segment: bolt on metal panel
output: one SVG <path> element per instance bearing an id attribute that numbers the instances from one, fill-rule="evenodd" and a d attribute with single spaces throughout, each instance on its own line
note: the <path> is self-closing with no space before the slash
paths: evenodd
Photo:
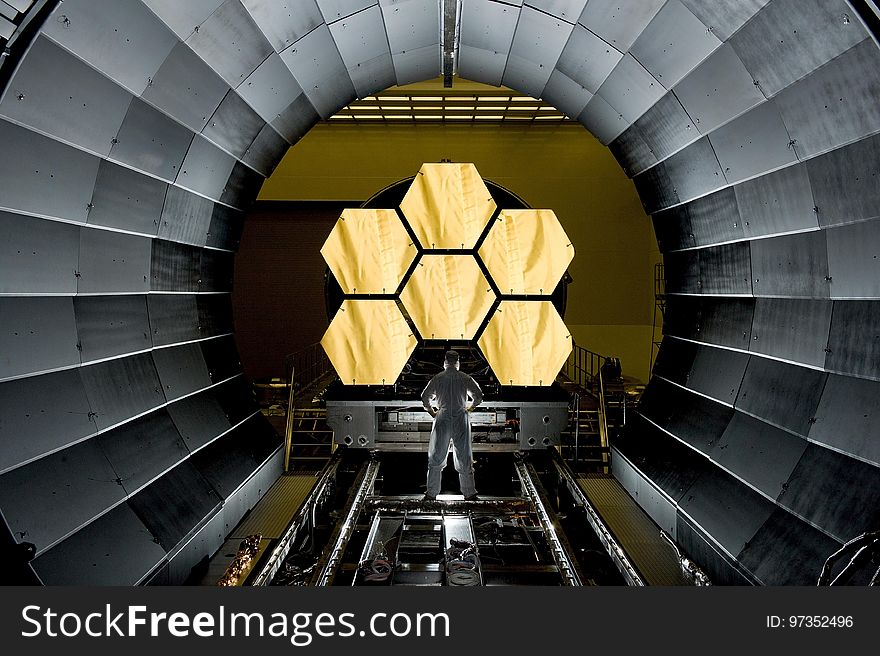
<path id="1" fill-rule="evenodd" d="M 700 275 L 700 292 L 704 294 L 752 294 L 751 275 L 751 267 L 749 245 L 743 242 L 699 249 Z"/>
<path id="2" fill-rule="evenodd" d="M 378 4 L 378 0 L 316 0 L 324 19 L 328 24 L 339 20 Z"/>
<path id="3" fill-rule="evenodd" d="M 239 209 L 247 208 L 256 197 L 265 179 L 262 175 L 240 162 L 236 162 L 234 165 L 219 199 L 223 203 Z"/>
<path id="4" fill-rule="evenodd" d="M 621 3 L 617 0 L 589 0 L 578 21 L 582 25 L 622 52 L 626 52 L 662 7 L 666 0 L 642 0 L 632 3 Z"/>
<path id="5" fill-rule="evenodd" d="M 828 271 L 830 278 L 830 294 L 832 298 L 880 298 L 880 221 L 874 220 L 826 229 L 828 253 Z"/>
<path id="6" fill-rule="evenodd" d="M 320 117 L 308 98 L 303 94 L 297 98 L 271 122 L 272 127 L 290 144 L 294 144 L 303 136 L 319 121 Z M 256 148 L 256 143 L 251 146 Z M 246 161 L 248 153 L 246 153 Z"/>
<path id="7" fill-rule="evenodd" d="M 234 90 L 230 90 L 202 131 L 204 136 L 237 158 L 241 158 L 263 128 L 266 122 Z"/>
<path id="8" fill-rule="evenodd" d="M 726 41 L 741 27 L 771 0 L 680 0 L 688 9 L 722 41 Z"/>
<path id="9" fill-rule="evenodd" d="M 100 163 L 94 191 L 88 212 L 88 224 L 119 228 L 124 230 L 147 235 L 155 235 L 159 229 L 160 219 L 168 185 L 156 179 L 103 159 Z"/>
<path id="10" fill-rule="evenodd" d="M 631 124 L 624 117 L 603 98 L 594 94 L 577 120 L 585 126 L 603 145 L 607 145 L 625 130 Z"/>
<path id="11" fill-rule="evenodd" d="M 78 369 L 93 415 L 93 419 L 99 429 L 103 430 L 126 421 L 135 416 L 160 407 L 166 402 L 154 363 L 149 352 L 81 367 Z"/>
<path id="12" fill-rule="evenodd" d="M 697 340 L 705 343 L 747 350 L 751 339 L 751 330 L 755 299 L 727 298 L 717 298 L 707 297 L 699 300 L 699 324 L 696 331 Z"/>
<path id="13" fill-rule="evenodd" d="M 509 60 L 502 80 L 505 85 L 538 97 L 545 86 L 573 29 L 573 24 L 533 9 L 526 5 L 521 11 L 510 49 Z M 529 89 L 538 89 L 536 94 Z"/>
<path id="14" fill-rule="evenodd" d="M 815 229 L 819 226 L 810 182 L 805 165 L 797 164 L 734 186 L 734 190 L 742 219 L 742 229 L 745 236 L 752 237 L 799 230 Z"/>
<path id="15" fill-rule="evenodd" d="M 289 148 L 290 144 L 269 124 L 265 124 L 241 158 L 242 162 L 255 169 L 266 177 L 270 176 Z M 215 245 L 210 243 L 207 245 Z"/>
<path id="16" fill-rule="evenodd" d="M 665 162 L 660 162 L 632 179 L 639 195 L 646 213 L 652 214 L 675 205 L 681 201 L 676 188 L 670 176 Z"/>
<path id="17" fill-rule="evenodd" d="M 170 186 L 166 195 L 158 233 L 160 239 L 201 246 L 205 245 L 214 207 L 214 202 L 175 186 Z"/>
<path id="18" fill-rule="evenodd" d="M 116 161 L 157 176 L 173 183 L 194 136 L 191 131 L 136 97 L 132 102 L 109 156 L 110 160 Z"/>
<path id="19" fill-rule="evenodd" d="M 149 291 L 151 238 L 137 236 L 83 227 L 81 231 L 79 264 L 77 272 L 77 293 L 116 293 L 120 292 L 137 293 Z"/>
<path id="20" fill-rule="evenodd" d="M 666 294 L 693 294 L 700 293 L 700 259 L 698 251 L 680 251 L 682 252 L 667 253 L 664 258 L 664 267 L 666 279 Z"/>
<path id="21" fill-rule="evenodd" d="M 729 350 L 716 348 L 704 345 L 689 345 L 697 349 L 693 357 L 693 362 L 685 382 L 685 386 L 726 404 L 733 405 L 737 397 L 749 359 L 747 354 Z"/>
<path id="22" fill-rule="evenodd" d="M 576 119 L 582 112 L 593 95 L 579 83 L 571 79 L 557 69 L 553 71 L 541 95 L 544 100 L 558 109 L 571 119 Z"/>
<path id="23" fill-rule="evenodd" d="M 169 345 L 203 338 L 199 326 L 199 317 L 195 295 L 162 295 L 150 294 L 147 299 L 152 338 L 154 347 Z"/>
<path id="24" fill-rule="evenodd" d="M 494 86 L 500 86 L 507 62 L 508 56 L 506 52 L 497 52 L 469 46 L 462 43 L 459 49 L 459 74 L 462 78 Z"/>
<path id="25" fill-rule="evenodd" d="M 652 374 L 683 386 L 688 382 L 696 355 L 701 346 L 690 342 L 683 341 L 671 336 L 664 336 L 655 361 Z"/>
<path id="26" fill-rule="evenodd" d="M 878 181 L 877 162 L 880 162 L 880 134 L 808 160 L 806 166 L 818 216 L 819 225 L 825 227 L 880 217 L 880 185 Z"/>
<path id="27" fill-rule="evenodd" d="M 390 55 L 389 43 L 381 11 L 378 5 L 374 5 L 362 11 L 333 23 L 329 28 L 330 33 L 336 45 L 344 63 L 350 74 L 363 63 L 384 55 Z"/>
<path id="28" fill-rule="evenodd" d="M 405 0 L 398 2 L 380 0 L 380 5 L 392 55 L 395 56 L 431 46 L 439 55 L 440 33 L 440 21 L 437 0 Z"/>
<path id="29" fill-rule="evenodd" d="M 150 286 L 151 291 L 198 291 L 199 269 L 199 251 L 195 247 L 161 239 L 152 240 Z"/>
<path id="30" fill-rule="evenodd" d="M 774 298 L 757 298 L 756 303 L 750 351 L 812 366 L 824 367 L 831 319 L 832 302 L 827 300 Z"/>
<path id="31" fill-rule="evenodd" d="M 295 42 L 323 22 L 323 16 L 314 0 L 240 0 L 262 32 L 272 45 L 276 52 L 280 52 Z"/>
<path id="32" fill-rule="evenodd" d="M 666 88 L 649 73 L 631 54 L 627 53 L 606 79 L 597 93 L 622 114 L 628 123 L 632 123 L 648 110 L 652 106 L 666 93 Z"/>
<path id="33" fill-rule="evenodd" d="M 177 42 L 173 33 L 138 0 L 66 0 L 47 20 L 42 32 L 65 48 L 136 95 L 141 94 Z"/>
<path id="34" fill-rule="evenodd" d="M 202 337 L 213 337 L 220 336 L 221 340 L 212 340 L 201 343 L 212 380 L 217 380 L 231 376 L 241 372 L 241 365 L 233 339 L 229 336 L 233 331 L 233 318 L 231 294 L 201 294 L 196 297 L 200 333 Z"/>
<path id="35" fill-rule="evenodd" d="M 644 140 L 657 160 L 661 161 L 672 155 L 701 136 L 699 132 L 673 92 L 668 92 L 659 101 L 644 113 L 634 124 L 643 136 Z"/>
<path id="36" fill-rule="evenodd" d="M 72 297 L 0 297 L 0 314 L 3 318 L 3 324 L 0 330 L 0 353 L 4 354 L 0 361 L 0 380 L 79 364 L 80 364 Z"/>
<path id="37" fill-rule="evenodd" d="M 236 159 L 218 148 L 202 136 L 195 135 L 176 179 L 176 184 L 216 200 L 220 199 L 227 181 L 236 163 Z"/>
<path id="38" fill-rule="evenodd" d="M 392 59 L 396 77 L 396 84 L 403 85 L 439 76 L 441 72 L 441 53 L 438 45 L 434 44 L 400 53 L 392 53 Z M 499 81 L 501 73 L 497 74 Z M 503 69 L 503 60 L 500 65 Z"/>
<path id="39" fill-rule="evenodd" d="M 728 182 L 708 137 L 703 137 L 685 149 L 678 152 L 662 162 L 669 182 L 673 185 L 672 193 L 681 201 L 691 200 L 725 187 Z"/>
<path id="40" fill-rule="evenodd" d="M 169 403 L 183 396 L 203 389 L 211 385 L 206 365 L 200 347 L 196 344 L 185 344 L 169 348 L 162 348 L 153 350 L 152 355 L 160 380 L 164 394 Z"/>
<path id="41" fill-rule="evenodd" d="M 358 63 L 355 68 L 349 70 L 349 75 L 357 93 L 357 98 L 363 98 L 382 91 L 398 83 L 394 64 L 391 54 L 387 53 L 366 61 Z"/>
<path id="42" fill-rule="evenodd" d="M 605 80 L 623 56 L 623 54 L 592 32 L 580 24 L 576 24 L 562 52 L 556 65 L 557 69 L 568 77 L 580 84 L 593 94 L 597 92 Z"/>
<path id="43" fill-rule="evenodd" d="M 744 234 L 741 214 L 733 188 L 729 187 L 692 201 L 685 206 L 690 220 L 690 228 L 695 245 L 712 245 L 727 241 L 742 239 Z"/>
<path id="44" fill-rule="evenodd" d="M 824 231 L 811 232 L 750 241 L 754 295 L 759 296 L 771 296 L 817 298 L 828 298 L 830 293 L 826 236 Z"/>
<path id="45" fill-rule="evenodd" d="M 838 300 L 833 303 L 832 316 L 827 348 L 826 369 L 832 372 L 880 380 L 880 341 L 877 337 L 877 328 L 880 324 L 880 301 L 872 300 Z"/>
<path id="46" fill-rule="evenodd" d="M 199 271 L 198 290 L 204 292 L 231 292 L 233 280 L 233 268 L 234 254 L 228 252 L 203 249 L 199 251 Z"/>
<path id="47" fill-rule="evenodd" d="M 71 294 L 76 292 L 76 279 L 74 273 L 78 267 L 80 227 L 68 224 L 0 211 L 0 234 L 4 235 L 0 243 L 0 294 L 22 293 L 27 294 L 55 293 Z"/>
<path id="48" fill-rule="evenodd" d="M 221 204 L 215 204 L 212 215 L 206 246 L 231 251 L 237 251 L 240 241 L 244 223 L 244 212 L 230 208 Z"/>
<path id="49" fill-rule="evenodd" d="M 809 430 L 809 440 L 875 465 L 880 464 L 880 415 L 877 405 L 877 399 L 880 394 L 880 382 L 832 374 L 827 379 L 815 416 L 815 420 Z"/>
<path id="50" fill-rule="evenodd" d="M 168 405 L 168 411 L 190 451 L 194 451 L 202 447 L 231 428 L 230 422 L 219 402 L 215 390 L 209 389 Z"/>
<path id="51" fill-rule="evenodd" d="M 465 63 L 464 48 L 477 49 L 503 57 L 505 61 L 510 51 L 521 9 L 503 3 L 484 0 L 464 2 L 462 6 L 460 33 L 461 55 L 461 64 Z"/>
<path id="52" fill-rule="evenodd" d="M 215 10 L 223 4 L 224 0 L 187 0 L 183 2 L 179 0 L 140 0 L 170 28 L 178 37 L 182 41 L 189 37 Z"/>
<path id="53" fill-rule="evenodd" d="M 272 121 L 276 116 L 304 92 L 278 54 L 272 54 L 238 87 L 237 91 L 248 104 L 267 122 Z"/>
<path id="54" fill-rule="evenodd" d="M 588 0 L 528 0 L 528 5 L 546 13 L 564 20 L 570 23 L 575 23 L 581 15 Z"/>
<path id="55" fill-rule="evenodd" d="M 687 205 L 682 205 L 652 214 L 652 221 L 659 249 L 663 253 L 696 246 L 695 240 Z"/>
<path id="56" fill-rule="evenodd" d="M 608 145 L 609 149 L 627 176 L 632 177 L 644 171 L 659 161 L 645 139 L 645 135 L 637 125 L 633 124 Z"/>
<path id="57" fill-rule="evenodd" d="M 74 298 L 74 308 L 81 359 L 83 363 L 145 350 L 152 348 L 145 295 L 114 295 L 112 296 L 79 296 Z"/>

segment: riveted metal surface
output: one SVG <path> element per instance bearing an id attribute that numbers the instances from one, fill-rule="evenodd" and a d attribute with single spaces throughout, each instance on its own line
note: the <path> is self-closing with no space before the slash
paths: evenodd
<path id="1" fill-rule="evenodd" d="M 289 148 L 289 144 L 270 124 L 266 124 L 248 148 L 241 161 L 254 168 L 268 178 Z"/>
<path id="2" fill-rule="evenodd" d="M 698 251 L 683 251 L 666 254 L 664 258 L 666 282 L 666 294 L 695 294 L 700 293 L 700 256 Z"/>
<path id="3" fill-rule="evenodd" d="M 685 149 L 676 153 L 664 161 L 663 165 L 673 187 L 673 193 L 682 201 L 690 200 L 714 191 L 726 186 L 726 180 L 714 150 L 707 137 L 703 137 Z"/>
<path id="4" fill-rule="evenodd" d="M 189 192 L 179 187 L 170 186 L 166 195 L 158 233 L 159 239 L 203 246 L 206 242 L 208 232 L 214 209 L 214 202 Z"/>
<path id="5" fill-rule="evenodd" d="M 0 416 L 4 417 L 0 425 L 0 472 L 4 471 L 63 447 L 92 434 L 97 430 L 90 416 L 90 408 L 77 370 L 66 370 L 59 372 L 0 383 Z"/>
<path id="6" fill-rule="evenodd" d="M 272 127 L 291 144 L 296 143 L 314 125 L 321 119 L 308 98 L 303 94 L 296 99 L 271 122 Z"/>
<path id="7" fill-rule="evenodd" d="M 233 425 L 238 424 L 260 410 L 256 402 L 251 384 L 242 376 L 238 376 L 226 381 L 214 388 L 215 394 L 225 414 Z"/>
<path id="8" fill-rule="evenodd" d="M 721 45 L 721 41 L 692 13 L 678 0 L 669 0 L 654 17 L 632 46 L 629 52 L 662 84 L 667 88 L 672 87 L 712 52 Z"/>
<path id="9" fill-rule="evenodd" d="M 828 252 L 828 272 L 831 277 L 830 290 L 831 298 L 880 298 L 880 221 L 873 220 L 829 229 L 826 231 Z"/>
<path id="10" fill-rule="evenodd" d="M 666 90 L 631 54 L 627 53 L 605 80 L 597 93 L 601 96 L 613 107 L 621 113 L 628 123 L 632 123 L 663 96 Z"/>
<path id="11" fill-rule="evenodd" d="M 827 300 L 772 298 L 758 298 L 756 303 L 750 351 L 808 365 L 823 367 L 826 359 L 825 349 L 827 345 L 831 319 L 832 303 Z"/>
<path id="12" fill-rule="evenodd" d="M 667 311 L 664 315 L 663 335 L 699 341 L 700 336 L 699 332 L 700 326 L 701 299 L 694 297 L 689 297 L 670 295 L 667 301 Z"/>
<path id="13" fill-rule="evenodd" d="M 184 2 L 177 0 L 140 0 L 146 5 L 183 41 L 222 4 L 225 0 L 188 0 Z"/>
<path id="14" fill-rule="evenodd" d="M 79 368 L 85 391 L 97 426 L 102 430 L 128 420 L 132 417 L 154 409 L 164 404 L 165 399 L 154 363 L 149 353 L 145 353 L 124 358 L 107 361 Z"/>
<path id="15" fill-rule="evenodd" d="M 0 314 L 3 318 L 0 337 L 0 379 L 39 372 L 80 363 L 72 298 L 62 297 L 0 297 Z"/>
<path id="16" fill-rule="evenodd" d="M 89 440 L 9 472 L 0 477 L 0 505 L 13 534 L 26 536 L 27 540 L 36 545 L 38 555 L 69 533 L 74 532 L 110 506 L 124 498 L 124 490 L 116 481 L 117 477 L 110 464 L 93 440 Z"/>
<path id="17" fill-rule="evenodd" d="M 141 94 L 177 41 L 174 36 L 139 0 L 66 0 L 63 6 L 58 8 L 48 20 L 43 29 L 44 33 L 87 62 L 136 94 Z"/>
<path id="18" fill-rule="evenodd" d="M 224 203 L 240 209 L 246 209 L 256 197 L 265 179 L 262 175 L 240 162 L 236 162 L 231 170 L 220 195 L 219 200 Z"/>
<path id="19" fill-rule="evenodd" d="M 752 263 L 753 289 L 756 296 L 770 296 L 824 298 L 829 297 L 828 264 L 825 231 L 812 232 L 750 241 Z"/>
<path id="20" fill-rule="evenodd" d="M 635 3 L 622 4 L 616 0 L 590 0 L 578 20 L 579 23 L 599 36 L 621 52 L 626 52 L 664 4 L 665 0 L 646 0 Z"/>
<path id="21" fill-rule="evenodd" d="M 826 359 L 826 368 L 830 371 L 880 380 L 880 301 L 834 301 L 828 343 L 828 355 Z"/>
<path id="22" fill-rule="evenodd" d="M 679 512 L 676 518 L 676 540 L 679 548 L 701 566 L 710 577 L 713 585 L 729 585 L 752 586 L 757 584 L 757 580 L 731 557 L 727 555 L 711 536 L 701 529 L 683 513 Z"/>
<path id="23" fill-rule="evenodd" d="M 140 578 L 155 567 L 165 555 L 164 549 L 153 541 L 153 537 L 127 504 L 121 504 L 40 556 L 33 561 L 33 567 L 45 584 L 54 586 L 79 585 L 86 581 L 95 586 L 113 585 L 118 586 L 132 586 L 138 584 Z"/>
<path id="24" fill-rule="evenodd" d="M 697 340 L 703 342 L 742 349 L 747 349 L 750 342 L 751 329 L 754 307 L 754 299 L 738 299 L 704 298 L 699 300 L 700 318 L 700 323 L 697 330 Z"/>
<path id="25" fill-rule="evenodd" d="M 151 353 L 161 382 L 164 395 L 169 402 L 173 401 L 185 395 L 208 387 L 211 383 L 200 347 L 196 344 L 183 344 L 176 347 L 156 349 Z"/>
<path id="26" fill-rule="evenodd" d="M 327 118 L 354 99 L 357 95 L 335 43 L 327 26 L 323 24 L 302 38 L 280 55 L 302 88 L 310 102 L 322 118 Z"/>
<path id="27" fill-rule="evenodd" d="M 680 249 L 693 247 L 696 245 L 687 205 L 681 205 L 652 214 L 652 221 L 659 248 L 662 253 Z"/>
<path id="28" fill-rule="evenodd" d="M 709 56 L 696 68 L 676 85 L 675 94 L 694 121 L 698 129 L 705 134 L 764 101 L 764 96 L 731 46 L 725 43 Z"/>
<path id="29" fill-rule="evenodd" d="M 152 348 L 150 334 L 145 295 L 83 296 L 74 298 L 74 308 L 82 363 Z"/>
<path id="30" fill-rule="evenodd" d="M 384 90 L 398 82 L 392 56 L 388 53 L 366 61 L 358 62 L 356 66 L 348 71 L 357 93 L 357 97 L 362 98 Z"/>
<path id="31" fill-rule="evenodd" d="M 229 430 L 231 425 L 213 390 L 205 390 L 169 405 L 168 410 L 178 430 L 190 451 L 195 451 L 207 444 L 218 436 Z"/>
<path id="32" fill-rule="evenodd" d="M 469 46 L 462 43 L 459 49 L 459 75 L 465 79 L 500 87 L 508 57 L 506 53 L 486 50 Z"/>
<path id="33" fill-rule="evenodd" d="M 880 468 L 859 461 L 810 443 L 788 482 L 787 486 L 777 500 L 780 504 L 824 529 L 840 541 L 847 541 L 865 532 L 874 530 L 880 520 L 880 505 L 864 502 L 868 499 L 880 498 Z M 834 503 L 828 503 L 827 499 L 834 499 Z"/>
<path id="34" fill-rule="evenodd" d="M 706 294 L 752 294 L 749 244 L 743 242 L 702 249 L 699 251 L 700 273 L 700 292 Z"/>
<path id="35" fill-rule="evenodd" d="M 558 70 L 594 94 L 599 88 L 624 55 L 592 32 L 578 23 L 572 31 L 568 41 L 564 48 L 556 65 Z"/>
<path id="36" fill-rule="evenodd" d="M 152 338 L 154 346 L 163 346 L 202 338 L 199 328 L 199 318 L 195 295 L 158 295 L 150 294 L 147 299 Z"/>
<path id="37" fill-rule="evenodd" d="M 222 498 L 228 498 L 260 464 L 253 455 L 248 443 L 250 436 L 246 429 L 237 428 L 231 431 L 206 447 L 194 454 L 192 460 L 201 473 Z"/>
<path id="38" fill-rule="evenodd" d="M 99 435 L 96 440 L 116 473 L 121 485 L 128 494 L 132 494 L 184 458 L 190 454 L 167 412 L 163 409 L 127 423 L 117 428 Z"/>
<path id="39" fill-rule="evenodd" d="M 234 91 L 230 90 L 205 127 L 202 132 L 204 136 L 236 157 L 240 159 L 265 125 L 265 121 Z M 289 81 L 293 82 L 292 78 L 288 77 Z"/>
<path id="40" fill-rule="evenodd" d="M 595 94 L 590 100 L 586 107 L 577 120 L 585 126 L 603 145 L 608 145 L 630 125 L 619 112 L 608 104 L 607 100 Z"/>
<path id="41" fill-rule="evenodd" d="M 684 5 L 704 24 L 709 27 L 718 38 L 725 41 L 771 0 L 681 0 Z"/>
<path id="42" fill-rule="evenodd" d="M 818 215 L 819 224 L 823 226 L 837 225 L 880 216 L 880 134 L 808 160 L 806 165 Z"/>
<path id="43" fill-rule="evenodd" d="M 662 162 L 648 169 L 634 178 L 633 181 L 646 213 L 652 213 L 660 211 L 680 202 L 680 198 L 667 169 L 666 163 Z"/>
<path id="44" fill-rule="evenodd" d="M 378 0 L 316 0 L 326 22 L 330 23 L 346 17 L 363 10 L 368 7 L 373 6 L 378 4 Z"/>
<path id="45" fill-rule="evenodd" d="M 880 382 L 829 374 L 815 415 L 815 421 L 809 429 L 809 439 L 844 453 L 874 464 L 880 464 L 880 409 L 877 404 L 877 399 L 880 394 Z"/>
<path id="46" fill-rule="evenodd" d="M 227 250 L 237 250 L 239 245 L 244 224 L 244 212 L 215 203 L 212 216 L 206 245 L 210 247 L 219 248 Z"/>
<path id="47" fill-rule="evenodd" d="M 758 490 L 771 498 L 776 498 L 783 488 L 807 447 L 807 442 L 801 438 L 740 412 L 736 412 L 728 427 L 712 452 L 711 457 L 723 467 Z"/>
<path id="48" fill-rule="evenodd" d="M 469 49 L 478 49 L 505 59 L 510 51 L 519 15 L 521 10 L 509 4 L 483 0 L 462 3 L 460 35 L 461 53 L 460 66 L 464 67 L 470 58 L 465 58 L 465 46 Z"/>
<path id="49" fill-rule="evenodd" d="M 527 4 L 553 16 L 560 18 L 568 22 L 573 23 L 577 21 L 581 14 L 588 0 L 529 0 Z"/>
<path id="50" fill-rule="evenodd" d="M 399 53 L 392 53 L 392 59 L 398 85 L 403 85 L 439 76 L 441 72 L 441 55 L 439 47 L 435 44 Z M 499 81 L 501 73 L 499 69 L 498 76 Z M 503 70 L 503 60 L 500 66 Z"/>
<path id="51" fill-rule="evenodd" d="M 15 153 L 16 157 L 0 157 L 0 209 L 19 210 L 85 222 L 87 209 L 97 174 L 99 158 L 85 153 L 0 119 L 0 140 L 6 153 Z"/>
<path id="52" fill-rule="evenodd" d="M 200 254 L 196 247 L 162 239 L 157 239 L 152 242 L 151 260 L 150 287 L 151 291 L 160 291 L 191 292 L 198 291 L 199 267 Z"/>
<path id="53" fill-rule="evenodd" d="M 787 86 L 862 40 L 867 36 L 858 20 L 843 21 L 844 14 L 853 12 L 846 0 L 774 0 L 765 7 L 737 33 L 729 41 L 767 97 L 774 95 Z"/>
<path id="54" fill-rule="evenodd" d="M 746 370 L 739 396 L 736 403 L 737 408 L 763 419 L 772 424 L 792 431 L 806 437 L 817 408 L 827 375 L 826 373 L 760 357 L 752 357 Z"/>
<path id="55" fill-rule="evenodd" d="M 742 218 L 742 229 L 745 236 L 752 237 L 805 229 L 818 228 L 818 223 L 810 181 L 805 166 L 798 164 L 748 181 L 735 186 L 734 189 Z"/>
<path id="56" fill-rule="evenodd" d="M 684 387 L 688 382 L 691 370 L 698 351 L 702 346 L 680 340 L 673 337 L 667 336 L 663 340 L 658 352 L 652 373 Z"/>
<path id="57" fill-rule="evenodd" d="M 364 97 L 378 90 L 383 90 L 395 83 L 395 77 L 388 39 L 381 11 L 377 4 L 332 24 L 329 29 L 359 97 Z"/>
<path id="58" fill-rule="evenodd" d="M 127 168 L 102 159 L 99 166 L 95 187 L 88 212 L 88 224 L 118 228 L 147 235 L 155 235 L 158 229 L 164 200 L 168 186 L 160 181 Z"/>
<path id="59" fill-rule="evenodd" d="M 219 106 L 229 90 L 229 86 L 218 74 L 184 43 L 178 43 L 161 66 L 142 95 L 144 99 L 196 132 L 201 131 Z"/>
<path id="60" fill-rule="evenodd" d="M 657 160 L 662 160 L 673 154 L 700 136 L 693 123 L 676 97 L 674 93 L 670 92 L 665 95 L 641 117 L 633 124 L 643 135 L 644 140 Z"/>
<path id="61" fill-rule="evenodd" d="M 706 395 L 725 403 L 733 405 L 741 386 L 743 376 L 750 357 L 743 353 L 701 345 L 697 345 L 693 363 L 685 383 L 688 388 Z"/>
<path id="62" fill-rule="evenodd" d="M 732 184 L 786 165 L 797 161 L 795 151 L 790 145 L 791 140 L 774 101 L 769 101 L 758 106 L 736 119 L 712 132 L 708 137 L 723 168 L 725 177 Z"/>
<path id="63" fill-rule="evenodd" d="M 719 191 L 697 199 L 688 203 L 685 207 L 690 220 L 689 222 L 695 245 L 709 245 L 721 242 L 743 239 L 743 222 L 741 218 L 736 196 L 733 189 L 728 187 Z"/>
<path id="64" fill-rule="evenodd" d="M 642 130 L 635 124 L 629 127 L 607 146 L 616 159 L 625 173 L 631 177 L 643 171 L 658 162 L 657 158 L 645 140 Z"/>
<path id="65" fill-rule="evenodd" d="M 149 238 L 89 228 L 82 228 L 80 236 L 80 252 L 77 282 L 77 293 L 111 293 L 126 292 L 133 293 L 144 292 L 149 289 L 150 257 L 151 242 Z"/>
<path id="66" fill-rule="evenodd" d="M 436 0 L 416 0 L 392 1 L 380 0 L 380 5 L 392 55 L 400 55 L 410 51 L 433 46 L 439 57 L 440 29 L 440 14 Z"/>
<path id="67" fill-rule="evenodd" d="M 170 182 L 175 179 L 194 135 L 191 131 L 139 99 L 133 99 L 117 137 L 117 142 L 111 148 L 109 159 L 117 161 L 152 174 Z"/>
<path id="68" fill-rule="evenodd" d="M 241 364 L 233 337 L 228 336 L 222 338 L 207 340 L 199 343 L 212 381 L 216 383 L 241 373 Z"/>
<path id="69" fill-rule="evenodd" d="M 256 69 L 274 50 L 239 0 L 228 0 L 200 25 L 198 30 L 186 38 L 186 44 L 201 57 L 232 87 L 236 87 Z"/>
<path id="70" fill-rule="evenodd" d="M 76 293 L 76 280 L 74 273 L 77 269 L 79 254 L 79 227 L 67 224 L 0 211 L 0 234 L 4 235 L 0 243 L 0 294 L 17 293 L 39 294 L 44 293 Z"/>
<path id="71" fill-rule="evenodd" d="M 241 0 L 242 4 L 247 8 L 253 19 L 277 52 L 280 52 L 319 25 L 324 21 L 315 0 Z"/>
<path id="72" fill-rule="evenodd" d="M 559 71 L 554 69 L 541 95 L 543 99 L 564 113 L 569 117 L 575 119 L 581 114 L 592 95 L 588 90 Z"/>
<path id="73" fill-rule="evenodd" d="M 12 79 L 0 105 L 0 114 L 13 120 L 102 155 L 107 155 L 128 108 L 132 96 L 113 82 L 45 37 L 40 35 L 34 43 Z"/>
<path id="74" fill-rule="evenodd" d="M 212 199 L 220 199 L 233 168 L 237 163 L 234 157 L 218 148 L 206 139 L 200 135 L 195 135 L 176 179 L 178 185 L 205 195 Z"/>
<path id="75" fill-rule="evenodd" d="M 521 11 L 511 46 L 509 58 L 502 80 L 505 85 L 538 97 L 545 86 L 573 29 L 573 24 L 559 19 L 525 5 Z"/>
<path id="76" fill-rule="evenodd" d="M 198 295 L 197 304 L 199 323 L 199 330 L 202 337 L 209 337 L 232 334 L 233 329 L 233 320 L 231 298 L 230 294 Z M 203 347 L 203 351 L 218 352 L 222 355 L 227 353 L 232 359 L 227 363 L 228 369 L 227 377 L 240 371 L 240 366 L 233 342 L 230 349 L 226 340 L 220 344 L 210 344 Z M 215 382 L 214 368 L 208 367 Z M 216 361 L 210 360 L 209 365 Z"/>
<path id="77" fill-rule="evenodd" d="M 222 251 L 214 251 L 205 249 L 199 252 L 199 270 L 198 289 L 203 292 L 232 291 L 234 254 Z"/>
<path id="78" fill-rule="evenodd" d="M 801 81 L 780 93 L 777 100 L 779 109 L 796 145 L 798 156 L 803 158 L 826 151 L 876 132 L 880 129 L 880 109 L 876 100 L 880 93 L 880 84 L 875 73 L 880 67 L 880 48 L 869 38 L 820 68 Z"/>
<path id="79" fill-rule="evenodd" d="M 237 91 L 256 111 L 265 121 L 271 121 L 303 92 L 301 88 L 279 55 L 273 53 L 238 87 Z"/>

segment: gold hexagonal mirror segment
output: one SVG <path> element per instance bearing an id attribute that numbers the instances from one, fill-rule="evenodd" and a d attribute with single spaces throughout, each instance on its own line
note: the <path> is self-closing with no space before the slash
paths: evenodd
<path id="1" fill-rule="evenodd" d="M 495 295 L 473 256 L 469 255 L 428 255 L 422 257 L 406 284 L 400 296 L 404 306 L 424 339 L 448 340 L 453 339 L 472 339 L 495 301 Z"/>
<path id="2" fill-rule="evenodd" d="M 417 254 L 417 250 L 395 210 L 377 209 L 345 209 L 321 249 L 321 253 L 345 294 L 394 294 Z"/>
<path id="3" fill-rule="evenodd" d="M 474 165 L 470 163 L 425 163 L 421 168 L 403 199 L 400 208 L 424 249 L 473 249 L 478 239 L 496 208 L 496 204 Z"/>
<path id="4" fill-rule="evenodd" d="M 321 343 L 341 381 L 347 385 L 389 385 L 394 383 L 417 345 L 417 340 L 394 300 L 345 300 L 335 315 L 322 339 Z"/>
<path id="5" fill-rule="evenodd" d="M 501 210 L 478 253 L 502 294 L 547 295 L 553 292 L 574 257 L 574 247 L 552 210 Z"/>
<path id="6" fill-rule="evenodd" d="M 570 334 L 552 303 L 548 301 L 502 301 L 477 343 L 499 381 L 504 385 L 533 386 L 548 386 L 552 384 L 571 352 L 572 342 Z"/>

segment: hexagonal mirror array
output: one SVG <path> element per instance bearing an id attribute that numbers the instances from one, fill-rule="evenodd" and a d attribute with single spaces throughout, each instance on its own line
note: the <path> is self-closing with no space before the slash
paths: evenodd
<path id="1" fill-rule="evenodd" d="M 572 338 L 548 296 L 553 293 L 574 255 L 574 248 L 552 210 L 501 210 L 496 217 L 497 205 L 473 164 L 424 164 L 400 204 L 402 215 L 419 243 L 415 245 L 395 210 L 345 210 L 321 250 L 346 297 L 321 342 L 344 385 L 393 384 L 418 344 L 401 306 L 423 340 L 472 340 L 479 335 L 477 343 L 499 381 L 505 385 L 550 386 L 571 351 Z M 352 299 L 350 295 L 384 295 L 382 299 Z M 406 277 L 417 257 L 418 263 Z"/>

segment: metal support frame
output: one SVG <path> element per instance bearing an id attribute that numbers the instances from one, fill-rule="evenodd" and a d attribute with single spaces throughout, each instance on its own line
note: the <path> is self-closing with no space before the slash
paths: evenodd
<path id="1" fill-rule="evenodd" d="M 460 4 L 459 0 L 443 0 L 442 5 L 442 61 L 443 87 L 452 88 L 452 79 L 456 72 L 457 56 L 459 33 Z"/>
<path id="2" fill-rule="evenodd" d="M 654 297 L 655 301 L 654 305 L 652 325 L 652 342 L 649 363 L 649 373 L 653 370 L 654 363 L 662 340 L 663 326 L 663 322 L 665 319 L 666 303 L 665 282 L 665 265 L 661 262 L 655 264 L 654 271 Z M 658 312 L 661 320 L 660 333 L 660 339 L 657 338 L 657 326 Z"/>

